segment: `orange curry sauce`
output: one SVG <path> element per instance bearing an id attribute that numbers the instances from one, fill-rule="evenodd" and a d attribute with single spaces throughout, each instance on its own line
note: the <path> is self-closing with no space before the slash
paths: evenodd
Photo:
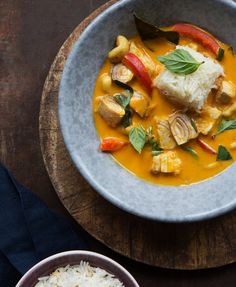
<path id="1" fill-rule="evenodd" d="M 196 142 L 196 140 L 191 140 L 187 145 L 195 149 L 199 156 L 197 160 L 190 154 L 178 147 L 172 150 L 176 151 L 177 155 L 182 161 L 182 169 L 179 175 L 168 174 L 168 175 L 161 173 L 154 175 L 150 172 L 152 163 L 151 147 L 146 145 L 141 154 L 141 155 L 136 152 L 130 143 L 122 149 L 111 154 L 117 162 L 126 169 L 137 176 L 147 181 L 158 184 L 167 185 L 187 185 L 213 177 L 221 172 L 234 162 L 233 160 L 227 161 L 216 161 L 216 155 L 212 155 L 203 150 Z M 98 103 L 95 98 L 104 95 L 99 78 L 103 73 L 110 73 L 111 64 L 107 58 L 100 71 L 95 85 L 93 102 L 94 118 L 95 125 L 100 138 L 111 137 L 116 137 L 128 141 L 128 136 L 121 133 L 118 128 L 110 128 L 96 111 Z M 152 95 L 152 103 L 158 103 L 151 115 L 147 118 L 142 119 L 135 113 L 133 119 L 133 124 L 141 124 L 145 129 L 151 126 L 155 127 L 153 119 L 155 115 L 162 117 L 168 117 L 177 108 L 172 104 L 154 88 Z M 155 63 L 158 63 L 157 56 L 163 55 L 175 49 L 175 45 L 163 39 L 146 41 L 151 50 L 147 49 L 138 36 L 131 39 L 143 47 L 151 57 Z M 229 150 L 230 143 L 236 139 L 236 129 L 222 133 L 213 140 L 210 135 L 200 137 L 217 151 L 219 143 L 223 145 L 230 151 L 233 158 L 236 159 L 236 150 Z M 236 84 L 236 56 L 234 56 L 228 45 L 220 44 L 225 51 L 225 55 L 223 59 L 220 63 L 223 67 L 226 75 L 225 79 L 231 81 Z M 135 78 L 128 84 L 138 91 L 145 93 L 145 91 L 140 83 Z M 186 45 L 194 42 L 189 39 L 181 37 L 178 45 Z M 216 57 L 199 44 L 198 52 L 203 52 L 215 58 Z M 122 92 L 123 89 L 113 84 L 112 93 Z"/>

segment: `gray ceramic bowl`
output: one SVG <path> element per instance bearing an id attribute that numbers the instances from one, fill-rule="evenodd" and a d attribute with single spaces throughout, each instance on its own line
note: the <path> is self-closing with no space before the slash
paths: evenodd
<path id="1" fill-rule="evenodd" d="M 88 262 L 91 266 L 98 267 L 104 269 L 112 274 L 117 278 L 123 283 L 125 287 L 139 287 L 138 283 L 134 279 L 129 272 L 120 265 L 111 259 L 100 254 L 92 252 L 86 251 L 66 251 L 68 252 L 59 253 L 55 255 L 49 257 L 43 260 L 30 269 L 21 279 L 15 287 L 34 287 L 37 282 L 39 277 L 47 276 L 55 270 L 55 269 L 69 265 L 74 265 L 79 264 L 82 260 Z"/>
<path id="2" fill-rule="evenodd" d="M 154 185 L 141 180 L 121 167 L 108 154 L 103 154 L 98 151 L 99 138 L 94 126 L 92 111 L 92 95 L 97 74 L 108 52 L 112 47 L 115 39 L 118 34 L 129 36 L 136 34 L 133 18 L 133 12 L 157 25 L 170 25 L 177 22 L 190 22 L 200 26 L 215 34 L 218 38 L 236 48 L 236 39 L 235 35 L 236 23 L 236 3 L 231 0 L 191 0 L 123 0 L 112 6 L 102 13 L 90 24 L 77 41 L 66 63 L 64 70 L 60 88 L 59 101 L 59 112 L 61 127 L 65 143 L 74 162 L 78 169 L 93 187 L 105 198 L 117 206 L 129 212 L 146 218 L 171 222 L 182 222 L 202 220 L 214 217 L 233 209 L 236 205 L 236 181 L 235 177 L 236 171 L 236 165 L 233 165 L 221 174 L 209 180 L 188 186 L 172 187 Z"/>

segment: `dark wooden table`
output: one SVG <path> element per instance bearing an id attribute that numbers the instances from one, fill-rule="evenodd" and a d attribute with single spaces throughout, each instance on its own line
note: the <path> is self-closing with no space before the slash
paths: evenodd
<path id="1" fill-rule="evenodd" d="M 100 5 L 107 1 L 104 0 L 0 0 L 0 113 L 1 117 L 0 124 L 0 160 L 13 172 L 17 179 L 36 193 L 53 209 L 71 218 L 60 202 L 50 182 L 43 163 L 39 142 L 38 123 L 40 99 L 44 82 L 51 64 L 59 49 L 68 36 L 84 17 Z M 176 271 L 150 267 L 127 259 L 113 252 L 95 240 L 76 225 L 79 231 L 84 234 L 92 250 L 108 255 L 124 265 L 134 276 L 142 287 L 188 287 L 205 286 L 209 287 L 236 286 L 236 264 L 215 269 L 198 271 Z"/>

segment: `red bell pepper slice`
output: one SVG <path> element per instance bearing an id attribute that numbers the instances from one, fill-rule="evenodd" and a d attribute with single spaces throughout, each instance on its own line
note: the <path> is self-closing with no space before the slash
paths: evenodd
<path id="1" fill-rule="evenodd" d="M 212 147 L 202 140 L 198 138 L 197 137 L 197 142 L 201 148 L 208 152 L 208 153 L 216 155 L 217 154 L 216 149 L 215 151 Z"/>
<path id="2" fill-rule="evenodd" d="M 120 139 L 113 137 L 107 137 L 102 140 L 102 141 L 99 148 L 100 148 L 101 151 L 106 152 L 111 152 L 119 150 L 125 146 L 128 143 L 120 140 Z"/>
<path id="3" fill-rule="evenodd" d="M 122 63 L 130 69 L 138 78 L 147 90 L 150 95 L 152 91 L 152 81 L 148 72 L 146 68 L 142 62 L 135 54 L 128 52 L 124 57 L 122 61 Z"/>
<path id="4" fill-rule="evenodd" d="M 217 60 L 221 61 L 222 60 L 224 55 L 224 51 L 213 37 L 202 30 L 196 27 L 189 24 L 180 23 L 173 26 L 172 25 L 172 30 L 177 32 L 184 36 L 190 37 L 191 38 L 202 44 L 203 46 L 208 48 L 209 49 L 217 56 Z"/>

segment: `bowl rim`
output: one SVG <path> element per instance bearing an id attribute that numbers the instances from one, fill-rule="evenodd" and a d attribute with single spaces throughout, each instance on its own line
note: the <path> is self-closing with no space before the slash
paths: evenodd
<path id="1" fill-rule="evenodd" d="M 109 264 L 114 266 L 122 272 L 125 276 L 127 278 L 132 282 L 133 286 L 134 287 L 140 287 L 136 280 L 134 278 L 129 272 L 127 269 L 126 269 L 120 264 L 114 260 L 106 256 L 99 253 L 90 251 L 82 250 L 73 250 L 69 251 L 66 251 L 55 254 L 48 257 L 42 260 L 29 269 L 22 277 L 19 281 L 15 287 L 24 287 L 25 280 L 41 266 L 45 265 L 50 262 L 59 258 L 74 255 L 87 255 L 99 258 L 102 261 L 109 263 Z M 116 276 L 116 275 L 112 273 L 112 274 Z"/>
<path id="2" fill-rule="evenodd" d="M 64 67 L 62 75 L 60 84 L 58 104 L 59 114 L 59 121 L 64 141 L 67 149 L 73 162 L 76 167 L 86 180 L 100 195 L 113 204 L 117 207 L 129 213 L 149 220 L 165 222 L 170 223 L 184 223 L 200 221 L 207 220 L 220 216 L 226 213 L 231 211 L 236 208 L 236 198 L 225 204 L 219 207 L 217 207 L 208 211 L 200 212 L 188 215 L 169 216 L 165 216 L 145 214 L 134 209 L 130 206 L 124 205 L 122 201 L 111 194 L 98 182 L 95 180 L 93 178 L 81 160 L 78 160 L 79 154 L 75 155 L 69 144 L 69 137 L 68 139 L 65 132 L 66 126 L 62 114 L 63 105 L 61 100 L 62 96 L 63 78 L 65 77 L 66 71 L 65 67 L 69 66 L 70 61 L 79 43 L 79 38 L 83 35 L 98 21 L 107 13 L 110 13 L 114 10 L 127 3 L 132 2 L 132 0 L 120 0 L 103 11 L 98 15 L 93 20 L 84 30 L 76 41 L 71 51 Z M 236 2 L 229 0 L 216 0 L 217 2 L 222 3 L 235 9 L 236 7 Z M 151 182 L 147 182 L 139 178 L 140 181 L 148 183 L 150 185 L 156 186 L 157 185 Z M 205 180 L 191 185 L 196 185 L 208 180 Z M 232 168 L 233 164 L 227 168 Z M 220 175 L 221 173 L 215 176 L 214 178 Z"/>

